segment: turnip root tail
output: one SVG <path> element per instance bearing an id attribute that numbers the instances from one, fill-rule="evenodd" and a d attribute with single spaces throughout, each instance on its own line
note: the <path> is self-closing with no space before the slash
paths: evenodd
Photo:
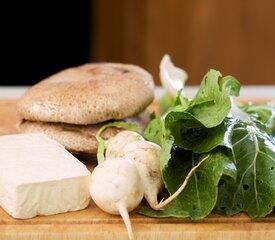
<path id="1" fill-rule="evenodd" d="M 134 237 L 132 229 L 131 222 L 129 216 L 129 214 L 126 208 L 123 203 L 119 203 L 118 209 L 121 216 L 123 220 L 127 230 L 128 234 L 129 240 L 134 240 Z"/>
<path id="2" fill-rule="evenodd" d="M 183 190 L 186 186 L 190 178 L 194 172 L 205 160 L 209 158 L 209 155 L 208 155 L 202 159 L 199 163 L 190 170 L 183 183 L 174 194 L 173 194 L 168 198 L 165 200 L 162 199 L 159 204 L 158 204 L 154 206 L 150 206 L 155 210 L 159 210 L 168 204 L 178 196 Z"/>

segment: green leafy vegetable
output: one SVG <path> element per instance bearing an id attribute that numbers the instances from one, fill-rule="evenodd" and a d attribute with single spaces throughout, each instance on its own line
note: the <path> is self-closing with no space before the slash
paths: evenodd
<path id="1" fill-rule="evenodd" d="M 168 166 L 167 165 L 171 157 L 171 152 L 170 154 L 174 141 L 174 140 L 172 136 L 169 131 L 165 128 L 163 120 L 161 117 L 157 117 L 151 121 L 147 127 L 144 133 L 144 137 L 148 140 L 157 144 L 161 146 L 161 155 L 160 159 L 161 163 L 160 165 L 162 170 L 163 169 Z"/>
<path id="2" fill-rule="evenodd" d="M 218 214 L 232 215 L 244 210 L 252 218 L 265 216 L 271 212 L 275 204 L 275 143 L 274 138 L 275 120 L 274 107 L 267 105 L 255 105 L 241 106 L 242 110 L 251 115 L 251 121 L 245 122 L 239 119 L 227 116 L 231 109 L 231 96 L 238 96 L 241 84 L 232 76 L 222 77 L 219 71 L 210 70 L 203 79 L 197 94 L 190 100 L 184 98 L 180 92 L 163 117 L 156 117 L 149 124 L 144 134 L 145 138 L 158 144 L 162 147 L 161 160 L 161 170 L 165 187 L 169 194 L 173 194 L 179 187 L 192 168 L 207 155 L 210 156 L 196 170 L 188 182 L 186 187 L 178 197 L 160 211 L 155 211 L 147 207 L 140 208 L 139 212 L 146 215 L 156 217 L 189 217 L 193 219 L 200 219 L 207 216 L 214 209 Z"/>
<path id="3" fill-rule="evenodd" d="M 251 115 L 256 119 L 262 122 L 263 123 L 267 123 L 274 119 L 275 117 L 275 107 L 269 104 L 255 104 L 249 103 L 249 104 L 241 106 L 240 107 L 241 109 Z"/>
<path id="4" fill-rule="evenodd" d="M 211 69 L 205 77 L 198 93 L 194 99 L 190 101 L 185 101 L 179 93 L 171 110 L 164 118 L 157 117 L 151 121 L 144 134 L 145 138 L 158 144 L 162 147 L 161 160 L 161 170 L 166 189 L 171 193 L 175 192 L 191 169 L 206 155 L 203 153 L 212 151 L 209 158 L 196 171 L 199 175 L 195 174 L 189 181 L 186 188 L 165 210 L 155 213 L 160 216 L 189 216 L 194 219 L 198 219 L 207 216 L 215 205 L 218 191 L 218 183 L 222 175 L 224 174 L 234 178 L 236 174 L 234 165 L 229 158 L 223 151 L 214 149 L 220 146 L 228 146 L 228 142 L 227 125 L 230 125 L 230 119 L 225 123 L 222 122 L 230 110 L 230 93 L 237 94 L 239 89 L 234 86 L 238 86 L 238 81 L 231 77 L 224 78 L 220 86 L 218 81 L 221 76 L 219 72 Z M 217 121 L 209 121 L 197 111 L 205 111 L 209 110 L 218 112 L 226 102 L 229 108 L 221 113 Z M 144 214 L 149 212 L 142 209 Z M 180 156 L 185 154 L 185 157 Z M 202 180 L 198 181 L 199 177 Z"/>
<path id="5" fill-rule="evenodd" d="M 262 122 L 266 126 L 267 130 L 268 133 L 272 136 L 274 141 L 275 141 L 275 106 L 273 106 L 269 104 L 255 104 L 249 103 L 249 104 L 241 106 L 240 107 L 241 109 L 250 115 L 255 120 Z"/>
<path id="6" fill-rule="evenodd" d="M 203 80 L 201 84 L 198 92 L 195 97 L 191 102 L 188 111 L 190 113 L 199 121 L 205 126 L 209 128 L 214 127 L 218 125 L 222 122 L 229 112 L 231 108 L 231 102 L 229 96 L 235 96 L 239 94 L 240 85 L 238 81 L 234 78 L 229 76 L 222 78 L 220 82 L 218 81 L 221 76 L 220 72 L 214 70 L 210 70 L 206 75 Z"/>
<path id="7" fill-rule="evenodd" d="M 235 120 L 230 118 L 226 118 L 223 123 L 215 127 L 211 128 L 207 128 L 203 126 L 190 128 L 185 127 L 185 124 L 180 124 L 184 121 L 181 120 L 176 122 L 169 128 L 175 140 L 175 144 L 187 150 L 191 150 L 195 153 L 204 153 L 210 151 L 218 146 L 224 146 L 231 147 L 229 140 L 229 135 L 230 127 Z"/>
<path id="8" fill-rule="evenodd" d="M 170 127 L 173 122 L 179 120 L 183 121 L 186 127 L 204 126 L 208 128 L 211 128 L 221 124 L 229 112 L 231 108 L 230 96 L 234 95 L 238 95 L 240 87 L 239 82 L 234 78 L 230 76 L 226 76 L 219 81 L 221 75 L 218 71 L 211 69 L 205 76 L 203 79 L 197 94 L 196 94 L 195 98 L 190 101 L 187 106 L 177 106 L 168 113 L 166 123 L 166 127 Z"/>
<path id="9" fill-rule="evenodd" d="M 225 166 L 231 160 L 220 150 L 218 149 L 211 152 L 208 159 L 204 162 L 198 170 L 197 169 L 190 179 L 186 187 L 180 195 L 169 205 L 160 211 L 154 211 L 147 208 L 139 210 L 144 214 L 156 217 L 167 217 L 171 216 L 180 217 L 190 217 L 193 219 L 200 219 L 206 217 L 211 212 L 215 205 L 218 193 L 218 183 L 224 172 Z M 168 165 L 163 170 L 163 175 L 166 187 L 170 194 L 174 193 L 178 189 L 179 185 L 184 180 L 191 168 L 195 166 L 206 154 L 195 154 L 190 151 L 186 151 L 177 147 L 172 150 L 171 154 L 172 158 L 170 160 Z M 233 168 L 227 168 L 227 170 L 231 170 L 231 172 L 228 171 L 227 174 L 234 177 L 237 169 Z"/>
<path id="10" fill-rule="evenodd" d="M 247 212 L 252 218 L 265 216 L 271 212 L 275 204 L 275 147 L 268 135 L 260 130 L 255 124 L 251 125 L 237 121 L 232 129 L 232 135 L 231 139 L 233 148 L 233 154 L 238 171 L 237 180 L 235 183 L 224 182 L 219 189 L 219 196 L 215 210 L 219 213 L 227 215 L 232 215 L 242 211 Z"/>

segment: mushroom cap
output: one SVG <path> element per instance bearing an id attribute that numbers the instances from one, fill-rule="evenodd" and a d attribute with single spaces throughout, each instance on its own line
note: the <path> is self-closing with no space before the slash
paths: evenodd
<path id="1" fill-rule="evenodd" d="M 96 155 L 98 144 L 95 135 L 102 125 L 103 124 L 85 125 L 78 125 L 63 123 L 55 123 L 36 121 L 23 121 L 17 126 L 19 131 L 19 132 L 26 133 L 43 133 L 55 140 L 61 144 L 70 152 L 74 154 L 85 153 L 91 155 Z M 115 128 L 108 128 L 105 132 L 103 137 L 108 138 L 113 137 L 119 130 Z"/>
<path id="2" fill-rule="evenodd" d="M 23 120 L 17 124 L 17 130 L 22 133 L 43 133 L 55 140 L 61 144 L 69 151 L 74 154 L 84 153 L 86 154 L 95 156 L 97 152 L 98 142 L 95 136 L 100 128 L 107 122 L 103 123 L 84 125 L 79 125 L 64 123 L 57 123 L 37 121 Z M 148 123 L 149 119 L 149 113 L 145 111 L 140 114 L 130 118 L 124 119 L 126 121 L 135 122 L 140 128 L 142 132 Z M 102 137 L 105 139 L 108 139 L 115 136 L 119 132 L 124 129 L 112 128 L 107 128 L 103 133 Z"/>
<path id="3" fill-rule="evenodd" d="M 154 97 L 154 82 L 152 76 L 145 70 L 135 65 L 115 63 L 91 63 L 75 67 L 66 69 L 55 74 L 39 82 L 28 89 L 18 101 L 17 109 L 20 116 L 24 119 L 33 121 L 56 122 L 85 125 L 90 124 L 94 124 L 110 120 L 118 120 L 135 115 L 143 111 L 152 101 Z"/>

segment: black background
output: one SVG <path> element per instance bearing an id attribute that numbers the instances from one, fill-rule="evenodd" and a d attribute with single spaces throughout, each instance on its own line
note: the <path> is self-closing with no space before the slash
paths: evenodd
<path id="1" fill-rule="evenodd" d="M 8 1 L 8 3 L 1 3 L 1 39 L 2 44 L 1 63 L 0 85 L 31 85 L 56 72 L 65 68 L 79 65 L 89 61 L 90 30 L 91 6 L 90 1 L 62 1 L 58 0 L 54 1 Z"/>

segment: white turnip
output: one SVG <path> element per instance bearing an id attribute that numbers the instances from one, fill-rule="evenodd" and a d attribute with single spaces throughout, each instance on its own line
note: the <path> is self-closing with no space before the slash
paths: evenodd
<path id="1" fill-rule="evenodd" d="M 183 183 L 177 191 L 167 199 L 158 203 L 157 197 L 164 185 L 162 178 L 160 167 L 161 148 L 157 144 L 144 140 L 142 136 L 134 132 L 128 131 L 123 131 L 110 140 L 106 143 L 101 139 L 99 133 L 98 139 L 103 143 L 100 148 L 100 159 L 99 164 L 93 171 L 91 176 L 90 193 L 93 200 L 102 210 L 111 214 L 120 214 L 124 221 L 129 235 L 129 239 L 133 239 L 133 234 L 128 212 L 136 208 L 140 203 L 144 196 L 151 207 L 156 210 L 160 209 L 176 198 L 185 187 L 192 174 L 208 156 L 200 161 L 197 165 L 192 168 Z M 104 152 L 106 146 L 105 157 Z"/>
<path id="2" fill-rule="evenodd" d="M 154 143 L 148 141 L 142 140 L 132 141 L 117 149 L 113 149 L 106 152 L 106 159 L 109 159 L 108 152 L 116 152 L 116 157 L 126 157 L 131 159 L 135 161 L 138 170 L 141 177 L 141 181 L 143 185 L 144 189 L 144 196 L 147 201 L 152 208 L 155 209 L 155 207 L 158 203 L 157 196 L 163 188 L 163 183 L 160 168 L 160 156 L 161 150 L 160 146 Z M 108 151 L 108 145 L 107 148 Z"/>
<path id="3" fill-rule="evenodd" d="M 96 205 L 102 209 L 102 210 L 111 214 L 120 214 L 123 219 L 127 229 L 129 237 L 129 239 L 134 239 L 131 224 L 128 213 L 137 207 L 140 203 L 143 197 L 144 193 L 143 187 L 139 173 L 135 164 L 131 159 L 127 158 L 114 158 L 103 162 L 96 167 L 93 171 L 91 175 L 90 190 L 90 194 Z"/>
<path id="4" fill-rule="evenodd" d="M 106 152 L 105 154 L 106 158 L 118 157 L 119 153 L 124 146 L 131 142 L 139 140 L 144 140 L 144 138 L 138 133 L 133 131 L 125 130 L 124 130 L 115 135 L 116 136 L 112 138 L 107 141 L 106 142 Z"/>
<path id="5" fill-rule="evenodd" d="M 162 208 L 169 203 L 174 199 L 180 194 L 187 184 L 189 179 L 193 173 L 208 157 L 208 156 L 203 159 L 195 166 L 191 169 L 183 183 L 175 193 L 165 200 L 162 200 L 159 204 L 157 197 L 160 192 L 163 188 L 164 184 L 162 178 L 160 167 L 161 150 L 160 146 L 154 143 L 141 139 L 142 140 L 133 141 L 134 137 L 136 133 L 129 131 L 124 134 L 118 134 L 111 140 L 116 144 L 107 144 L 106 155 L 107 160 L 111 157 L 118 157 L 129 158 L 135 161 L 138 170 L 141 177 L 141 181 L 143 185 L 144 189 L 144 197 L 153 209 L 158 210 Z M 115 138 L 118 137 L 118 140 Z"/>

